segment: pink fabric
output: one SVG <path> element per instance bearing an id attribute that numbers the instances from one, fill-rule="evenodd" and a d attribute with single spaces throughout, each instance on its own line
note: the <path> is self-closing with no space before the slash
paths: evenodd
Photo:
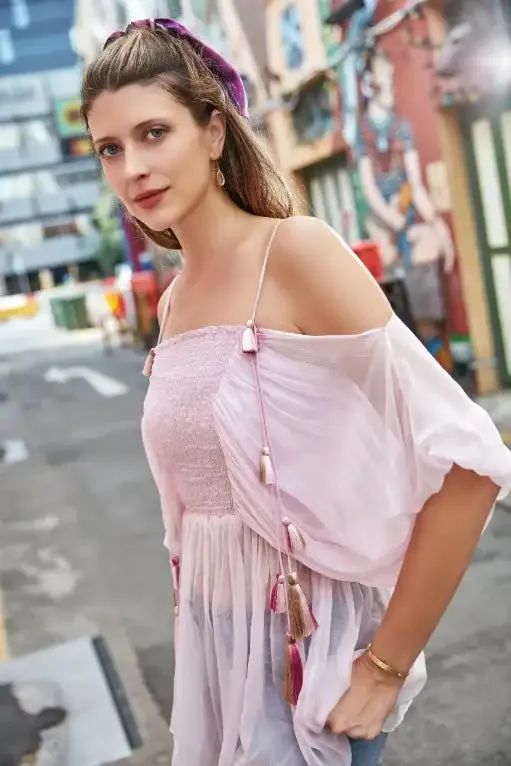
<path id="1" fill-rule="evenodd" d="M 386 327 L 355 336 L 309 337 L 267 330 L 260 331 L 258 356 L 241 352 L 243 327 L 212 327 L 189 332 L 162 342 L 156 349 L 142 425 L 145 448 L 160 494 L 166 533 L 165 544 L 181 561 L 179 648 L 177 652 L 172 727 L 175 739 L 173 766 L 351 766 L 349 743 L 323 729 L 329 712 L 348 686 L 353 659 L 368 642 L 383 615 L 397 577 L 416 516 L 428 497 L 437 491 L 453 463 L 491 477 L 506 492 L 511 488 L 511 456 L 487 414 L 470 400 L 395 316 Z M 286 550 L 281 517 L 288 516 L 304 536 L 307 545 L 294 562 L 320 628 L 300 648 L 304 662 L 304 685 L 295 711 L 282 701 L 286 617 L 269 611 L 269 590 L 279 566 L 277 549 Z M 418 660 L 384 729 L 393 730 L 426 680 L 423 655 Z M 278 486 L 263 486 L 258 479 L 261 447 L 269 440 Z"/>
<path id="2" fill-rule="evenodd" d="M 180 612 L 172 726 L 175 739 L 173 766 L 257 766 L 269 763 L 279 766 L 350 766 L 351 756 L 347 740 L 323 730 L 328 713 L 348 684 L 351 665 L 356 651 L 366 646 L 384 611 L 391 591 L 336 581 L 298 567 L 300 579 L 320 627 L 307 644 L 301 648 L 305 662 L 304 685 L 295 715 L 283 700 L 283 664 L 286 628 L 286 617 L 269 611 L 269 591 L 279 564 L 276 550 L 243 522 L 234 504 L 228 472 L 218 436 L 212 409 L 229 366 L 239 350 L 243 328 L 209 328 L 164 341 L 157 350 L 144 410 L 143 435 L 149 461 L 160 493 L 166 531 L 166 542 L 172 555 L 181 555 Z M 409 703 L 426 679 L 422 657 L 387 727 L 392 728 L 401 720 Z"/>
<path id="3" fill-rule="evenodd" d="M 251 766 L 268 761 L 280 766 L 349 766 L 350 756 L 346 740 L 322 731 L 328 712 L 348 685 L 351 663 L 381 619 L 406 548 L 414 518 L 427 497 L 438 488 L 453 462 L 490 476 L 505 489 L 511 485 L 511 457 L 487 415 L 461 392 L 396 317 L 385 328 L 356 337 L 310 338 L 269 331 L 261 332 L 259 363 L 264 402 L 285 511 L 307 537 L 307 547 L 299 559 L 311 569 L 308 594 L 320 627 L 308 643 L 303 690 L 293 718 L 281 705 L 282 654 L 286 627 L 283 615 L 272 615 L 268 608 L 268 590 L 277 568 L 275 529 L 275 507 L 270 488 L 259 485 L 257 474 L 262 435 L 252 359 L 240 351 L 243 328 L 205 328 L 165 341 L 157 348 L 143 419 L 144 443 L 161 497 L 168 548 L 181 556 L 180 648 L 177 654 L 173 727 L 175 738 L 174 766 Z M 386 728 L 397 725 L 426 678 L 421 656 L 403 690 L 400 701 Z M 269 761 L 277 742 L 283 743 L 281 755 Z"/>
<path id="4" fill-rule="evenodd" d="M 438 491 L 453 463 L 491 477 L 502 489 L 501 498 L 511 489 L 511 455 L 487 413 L 472 401 L 395 315 L 385 327 L 356 336 L 304 336 L 268 330 L 259 331 L 260 347 L 257 363 L 282 504 L 277 509 L 267 488 L 257 481 L 262 436 L 257 383 L 252 357 L 233 353 L 214 402 L 215 423 L 229 473 L 235 507 L 245 523 L 273 545 L 285 549 L 284 529 L 275 523 L 276 515 L 289 517 L 307 538 L 306 549 L 298 556 L 303 563 L 326 576 L 376 586 L 391 587 L 395 584 L 416 516 L 430 496 Z"/>

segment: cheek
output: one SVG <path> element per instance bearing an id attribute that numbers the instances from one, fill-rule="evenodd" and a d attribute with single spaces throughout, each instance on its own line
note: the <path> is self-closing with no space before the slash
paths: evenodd
<path id="1" fill-rule="evenodd" d="M 209 162 L 207 152 L 195 132 L 191 135 L 179 135 L 169 148 L 169 160 L 171 160 L 171 166 L 176 170 L 176 185 L 182 186 L 190 189 L 199 186 L 200 188 L 209 177 Z"/>
<path id="2" fill-rule="evenodd" d="M 209 158 L 196 148 L 183 164 L 180 175 L 180 185 L 185 195 L 191 201 L 205 194 L 209 186 L 211 175 Z"/>
<path id="3" fill-rule="evenodd" d="M 121 163 L 121 159 L 119 158 L 114 161 L 101 163 L 101 165 L 104 177 L 107 183 L 119 198 L 123 199 L 125 195 L 123 194 L 124 188 L 122 180 L 123 177 Z"/>

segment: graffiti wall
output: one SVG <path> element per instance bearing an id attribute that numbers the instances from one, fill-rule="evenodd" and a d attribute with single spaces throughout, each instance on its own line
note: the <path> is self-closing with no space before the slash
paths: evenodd
<path id="1" fill-rule="evenodd" d="M 364 7 L 356 11 L 341 25 L 324 24 L 323 37 L 327 58 L 333 66 L 342 101 L 340 130 L 336 134 L 337 149 L 348 148 L 359 221 L 363 235 L 379 243 L 386 272 L 390 277 L 397 273 L 405 275 L 412 310 L 422 335 L 430 349 L 447 368 L 452 366 L 451 352 L 453 338 L 463 342 L 467 340 L 467 326 L 456 260 L 456 250 L 451 227 L 449 194 L 438 132 L 434 98 L 433 52 L 428 42 L 428 20 L 422 16 L 408 18 L 393 25 L 387 23 L 386 33 L 373 35 L 370 30 L 389 15 L 389 4 L 394 11 L 400 4 L 365 0 Z M 318 0 L 322 20 L 340 4 L 331 0 Z"/>

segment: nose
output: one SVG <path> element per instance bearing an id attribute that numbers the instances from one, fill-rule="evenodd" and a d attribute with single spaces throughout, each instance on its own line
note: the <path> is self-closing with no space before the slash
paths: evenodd
<path id="1" fill-rule="evenodd" d="M 148 175 L 148 169 L 143 157 L 143 153 L 135 146 L 125 146 L 124 152 L 125 156 L 125 172 L 127 180 L 134 180 Z"/>

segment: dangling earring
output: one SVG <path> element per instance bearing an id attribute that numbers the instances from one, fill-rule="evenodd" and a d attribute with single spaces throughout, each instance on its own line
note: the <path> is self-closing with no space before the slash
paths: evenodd
<path id="1" fill-rule="evenodd" d="M 216 178 L 216 182 L 218 186 L 219 187 L 223 187 L 225 184 L 225 177 L 217 162 Z"/>

